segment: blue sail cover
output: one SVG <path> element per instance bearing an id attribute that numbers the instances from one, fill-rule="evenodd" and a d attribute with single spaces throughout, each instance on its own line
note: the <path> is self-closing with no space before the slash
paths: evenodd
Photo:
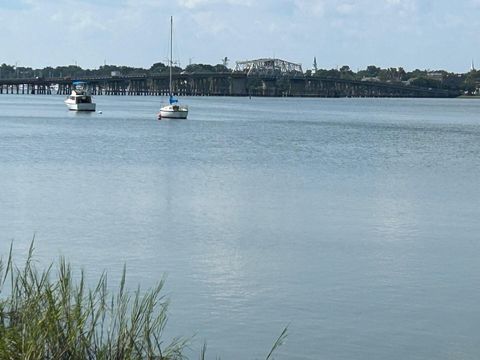
<path id="1" fill-rule="evenodd" d="M 178 99 L 174 98 L 174 96 L 172 95 L 170 95 L 169 100 L 170 105 L 176 103 L 178 103 Z"/>

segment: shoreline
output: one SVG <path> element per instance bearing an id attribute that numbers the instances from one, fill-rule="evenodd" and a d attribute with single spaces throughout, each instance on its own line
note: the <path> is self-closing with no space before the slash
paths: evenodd
<path id="1" fill-rule="evenodd" d="M 461 95 L 458 97 L 456 98 L 463 99 L 473 99 L 480 100 L 480 95 Z"/>

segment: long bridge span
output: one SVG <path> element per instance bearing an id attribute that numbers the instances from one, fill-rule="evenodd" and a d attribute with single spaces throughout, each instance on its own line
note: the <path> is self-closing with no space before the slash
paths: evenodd
<path id="1" fill-rule="evenodd" d="M 182 73 L 173 75 L 174 94 L 186 96 L 270 96 L 321 97 L 457 97 L 459 92 L 440 89 L 424 88 L 391 83 L 360 81 L 331 78 L 324 78 L 295 73 L 290 75 L 250 74 L 243 72 L 227 72 L 223 73 Z M 169 89 L 169 79 L 167 74 L 139 74 L 123 76 L 89 76 L 53 78 L 0 79 L 0 94 L 52 94 L 67 95 L 71 93 L 72 80 L 87 81 L 94 95 L 168 95 Z"/>

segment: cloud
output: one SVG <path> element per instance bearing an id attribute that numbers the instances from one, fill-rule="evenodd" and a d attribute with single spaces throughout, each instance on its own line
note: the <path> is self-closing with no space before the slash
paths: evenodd
<path id="1" fill-rule="evenodd" d="M 323 0 L 294 0 L 295 7 L 302 13 L 317 16 L 322 16 L 325 14 L 327 5 L 325 1 Z"/>
<path id="2" fill-rule="evenodd" d="M 341 14 L 345 15 L 353 13 L 356 9 L 356 7 L 354 3 L 348 2 L 346 3 L 337 4 L 336 9 L 339 14 Z"/>
<path id="3" fill-rule="evenodd" d="M 224 22 L 222 18 L 218 16 L 215 12 L 209 11 L 196 12 L 192 17 L 198 26 L 202 29 L 210 34 L 217 34 L 225 32 L 229 29 L 228 23 Z"/>
<path id="4" fill-rule="evenodd" d="M 445 59 L 444 52 L 450 41 L 459 53 L 448 57 L 453 63 L 457 57 L 472 57 L 480 42 L 473 29 L 478 28 L 480 20 L 477 16 L 480 0 L 465 0 L 458 2 L 446 0 L 213 0 L 84 0 L 80 2 L 72 0 L 0 0 L 0 12 L 3 30 L 0 34 L 2 46 L 2 62 L 18 61 L 25 66 L 53 65 L 71 63 L 74 56 L 81 66 L 97 66 L 106 57 L 109 62 L 137 66 L 149 66 L 154 62 L 162 60 L 168 52 L 168 25 L 170 13 L 175 16 L 175 31 L 183 65 L 192 57 L 198 62 L 215 63 L 227 55 L 232 61 L 276 55 L 295 62 L 311 63 L 314 55 L 325 67 L 348 63 L 354 68 L 373 63 L 384 64 L 390 61 L 408 68 L 410 63 L 419 62 L 418 66 L 430 59 L 432 68 L 441 59 Z M 38 20 L 42 18 L 42 26 L 38 26 Z"/>
<path id="5" fill-rule="evenodd" d="M 212 1 L 210 0 L 179 0 L 178 2 L 180 6 L 182 6 L 191 9 L 201 6 L 212 4 Z"/>
<path id="6" fill-rule="evenodd" d="M 396 11 L 401 15 L 404 16 L 411 15 L 417 12 L 418 7 L 417 0 L 386 0 L 386 3 L 388 7 L 392 8 Z"/>
<path id="7" fill-rule="evenodd" d="M 177 0 L 177 3 L 181 6 L 190 9 L 200 8 L 204 8 L 218 5 L 219 4 L 225 5 L 244 6 L 250 6 L 253 4 L 253 0 Z"/>
<path id="8" fill-rule="evenodd" d="M 23 10 L 29 8 L 28 1 L 20 0 L 15 1 L 7 0 L 0 0 L 0 10 Z"/>

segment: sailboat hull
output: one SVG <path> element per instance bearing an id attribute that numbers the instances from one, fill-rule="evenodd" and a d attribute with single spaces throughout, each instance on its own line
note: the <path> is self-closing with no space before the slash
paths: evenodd
<path id="1" fill-rule="evenodd" d="M 163 118 L 178 119 L 186 119 L 188 115 L 188 108 L 186 107 L 175 105 L 168 105 L 161 108 L 159 113 L 158 115 L 159 119 Z"/>

